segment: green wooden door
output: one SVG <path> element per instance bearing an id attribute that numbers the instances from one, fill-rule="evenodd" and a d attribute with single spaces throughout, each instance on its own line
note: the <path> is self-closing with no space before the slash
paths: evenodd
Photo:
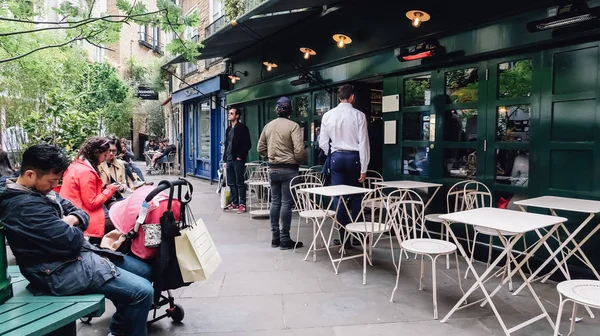
<path id="1" fill-rule="evenodd" d="M 487 76 L 487 105 L 485 111 L 486 126 L 483 134 L 486 168 L 485 167 L 484 181 L 495 194 L 496 201 L 502 198 L 507 199 L 515 195 L 519 198 L 529 197 L 530 173 L 537 169 L 530 169 L 533 154 L 532 147 L 539 142 L 539 125 L 532 125 L 539 117 L 539 81 L 534 82 L 533 68 L 538 69 L 535 74 L 540 75 L 540 55 L 522 55 L 509 58 L 492 60 L 488 61 Z M 534 183 L 540 183 L 538 178 Z"/>
<path id="2" fill-rule="evenodd" d="M 485 141 L 486 137 L 486 113 L 487 99 L 486 62 L 480 62 L 456 67 L 440 69 L 437 73 L 433 85 L 434 98 L 432 100 L 437 121 L 436 142 L 437 149 L 435 155 L 436 167 L 434 171 L 446 182 L 453 183 L 467 179 L 475 179 L 487 183 L 486 169 L 487 165 Z"/>

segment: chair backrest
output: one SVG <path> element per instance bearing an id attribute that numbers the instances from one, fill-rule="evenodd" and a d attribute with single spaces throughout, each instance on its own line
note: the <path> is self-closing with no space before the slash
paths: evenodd
<path id="1" fill-rule="evenodd" d="M 464 185 L 471 182 L 469 179 L 465 181 L 461 181 L 453 185 L 449 190 L 447 194 L 447 213 L 451 213 L 459 211 L 466 210 L 465 208 L 464 189 Z"/>
<path id="2" fill-rule="evenodd" d="M 371 177 L 380 178 L 382 180 L 383 180 L 383 176 L 378 172 L 373 170 L 367 170 L 367 177 Z"/>
<path id="3" fill-rule="evenodd" d="M 259 166 L 253 171 L 252 172 L 248 181 L 260 181 L 258 182 L 268 181 L 268 167 L 266 166 Z"/>
<path id="4" fill-rule="evenodd" d="M 480 182 L 474 181 L 470 181 L 464 185 L 463 189 L 464 193 L 465 210 L 468 210 L 486 207 L 493 207 L 493 200 L 491 192 L 489 188 L 484 184 Z"/>
<path id="5" fill-rule="evenodd" d="M 367 176 L 363 182 L 363 188 L 371 189 L 375 189 L 379 187 L 381 187 L 375 184 L 373 183 L 379 182 L 383 182 L 383 178 L 382 177 L 372 176 Z"/>
<path id="6" fill-rule="evenodd" d="M 384 189 L 390 189 L 381 187 L 372 190 L 364 195 L 361 204 L 361 208 L 357 220 L 361 219 L 365 226 L 365 230 L 373 232 L 374 231 L 382 231 L 380 230 L 388 231 L 390 224 L 388 218 L 388 211 L 386 211 L 388 197 L 386 194 Z"/>
<path id="7" fill-rule="evenodd" d="M 301 189 L 311 188 L 322 187 L 322 183 L 306 182 L 303 181 L 303 176 L 299 175 L 290 180 L 290 190 L 296 209 L 300 212 L 312 210 L 320 210 L 322 207 L 322 196 L 317 195 L 298 191 Z"/>
<path id="8" fill-rule="evenodd" d="M 397 239 L 402 240 L 419 238 L 423 238 L 424 233 L 426 229 L 424 225 L 424 204 L 422 199 L 419 194 L 412 190 L 398 190 L 391 193 L 388 197 L 387 206 L 390 218 L 389 217 L 390 224 L 395 230 L 397 234 Z"/>

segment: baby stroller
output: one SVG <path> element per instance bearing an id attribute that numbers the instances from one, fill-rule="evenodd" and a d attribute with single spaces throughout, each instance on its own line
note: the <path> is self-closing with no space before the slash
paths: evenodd
<path id="1" fill-rule="evenodd" d="M 155 295 L 152 307 L 152 319 L 147 322 L 148 326 L 168 316 L 175 322 L 181 322 L 185 315 L 183 307 L 175 303 L 171 290 L 190 285 L 192 283 L 186 283 L 182 280 L 176 255 L 174 238 L 180 235 L 180 230 L 188 227 L 188 223 L 193 223 L 193 219 L 189 204 L 192 198 L 193 186 L 186 180 L 181 178 L 173 181 L 160 181 L 156 188 L 145 186 L 135 191 L 127 200 L 119 202 L 111 207 L 110 216 L 116 228 L 121 232 L 128 232 L 124 234 L 119 234 L 121 242 L 117 250 L 123 253 L 151 263 L 153 270 L 153 284 Z M 147 242 L 154 240 L 158 243 L 156 247 L 147 247 Z M 163 314 L 158 313 L 159 308 L 169 305 Z M 91 323 L 91 318 L 80 319 L 85 323 Z M 105 238 L 101 247 L 108 247 Z"/>

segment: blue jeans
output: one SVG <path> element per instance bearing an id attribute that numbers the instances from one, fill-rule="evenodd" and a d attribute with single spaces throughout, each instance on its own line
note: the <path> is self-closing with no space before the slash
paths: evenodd
<path id="1" fill-rule="evenodd" d="M 242 160 L 236 160 L 232 161 L 226 161 L 226 169 L 227 185 L 230 187 L 232 199 L 232 203 L 235 205 L 246 205 L 246 192 L 244 176 L 245 172 L 245 162 Z"/>
<path id="2" fill-rule="evenodd" d="M 95 293 L 104 294 L 106 298 L 112 301 L 116 308 L 116 312 L 113 316 L 110 328 L 111 333 L 115 335 L 142 336 L 147 335 L 147 327 L 146 325 L 149 311 L 153 302 L 154 289 L 150 281 L 152 273 L 152 267 L 144 262 L 129 256 L 125 256 L 122 260 L 118 260 L 114 262 L 118 269 L 120 274 L 116 277 L 107 281 L 99 287 L 90 289 L 85 292 L 90 293 Z"/>
<path id="3" fill-rule="evenodd" d="M 335 152 L 331 154 L 330 170 L 331 168 L 331 185 L 346 185 L 360 187 L 362 186 L 358 181 L 361 171 L 360 157 L 358 152 Z M 363 195 L 352 195 L 346 198 L 346 202 L 352 214 L 352 218 L 356 218 L 360 212 L 361 204 Z M 342 203 L 338 210 L 339 197 L 336 197 L 334 201 L 335 209 L 338 209 L 336 216 L 337 221 L 344 226 L 348 224 L 350 221 L 349 215 Z"/>
<path id="4" fill-rule="evenodd" d="M 131 172 L 135 172 L 142 181 L 146 181 L 145 180 L 144 176 L 140 168 L 135 165 L 134 163 L 130 162 L 125 162 L 124 164 L 127 172 L 128 169 Z M 132 181 L 136 181 L 135 180 L 132 174 L 131 177 L 128 172 L 127 174 Z"/>
<path id="5" fill-rule="evenodd" d="M 276 168 L 269 168 L 269 178 L 271 193 L 271 203 L 270 212 L 271 230 L 274 238 L 279 237 L 281 242 L 287 241 L 291 240 L 289 231 L 290 229 L 292 216 L 293 202 L 292 195 L 290 189 L 290 183 L 293 178 L 298 175 L 298 169 Z M 280 227 L 280 221 L 281 223 L 281 230 Z"/>

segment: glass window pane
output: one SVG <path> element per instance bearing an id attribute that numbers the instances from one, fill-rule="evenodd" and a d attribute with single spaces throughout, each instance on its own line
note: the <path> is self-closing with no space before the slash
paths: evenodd
<path id="1" fill-rule="evenodd" d="M 331 109 L 331 95 L 327 92 L 319 92 L 315 94 L 315 115 L 321 116 L 329 110 Z"/>
<path id="2" fill-rule="evenodd" d="M 507 62 L 498 64 L 499 83 L 498 84 L 498 98 L 515 98 L 528 97 L 531 95 L 532 83 L 532 59 L 527 59 L 525 60 L 521 60 L 514 62 Z"/>
<path id="3" fill-rule="evenodd" d="M 530 115 L 530 105 L 515 105 L 511 106 L 499 106 L 497 109 L 497 120 L 496 141 L 511 142 L 525 142 L 529 141 Z"/>
<path id="4" fill-rule="evenodd" d="M 403 169 L 403 174 L 408 175 L 425 176 L 429 176 L 429 147 L 405 147 L 402 149 Z"/>
<path id="5" fill-rule="evenodd" d="M 496 149 L 496 183 L 510 185 L 519 186 L 528 187 L 529 159 L 529 150 L 516 150 Z"/>
<path id="6" fill-rule="evenodd" d="M 299 96 L 294 99 L 294 108 L 296 111 L 296 115 L 301 118 L 305 118 L 309 116 L 308 107 L 309 109 L 309 97 L 306 95 L 301 95 L 303 96 Z"/>
<path id="7" fill-rule="evenodd" d="M 204 159 L 210 159 L 210 138 L 211 134 L 210 130 L 211 126 L 210 121 L 210 103 L 206 102 L 200 105 L 198 124 L 199 129 L 198 136 L 197 157 Z"/>
<path id="8" fill-rule="evenodd" d="M 444 141 L 462 142 L 477 141 L 477 127 L 478 109 L 457 109 L 455 110 L 451 110 L 445 111 L 443 123 L 444 127 L 443 134 L 444 132 Z"/>
<path id="9" fill-rule="evenodd" d="M 452 148 L 448 149 L 444 149 L 444 158 L 443 162 L 444 166 L 444 177 L 467 179 L 475 179 L 477 171 L 476 167 L 477 163 L 476 156 L 476 150 L 471 148 Z"/>
<path id="10" fill-rule="evenodd" d="M 402 134 L 403 140 L 416 141 L 434 141 L 435 127 L 435 116 L 430 116 L 430 111 L 424 112 L 413 112 L 403 113 Z"/>
<path id="11" fill-rule="evenodd" d="M 464 103 L 477 101 L 478 97 L 479 84 L 478 69 L 476 68 L 470 68 L 468 69 L 463 69 L 446 72 L 446 98 L 448 104 Z"/>
<path id="12" fill-rule="evenodd" d="M 431 95 L 431 75 L 422 76 L 406 79 L 404 81 L 404 106 L 421 106 L 430 105 Z"/>
<path id="13" fill-rule="evenodd" d="M 301 132 L 303 135 L 303 140 L 306 141 L 310 141 L 310 135 L 309 137 L 310 132 L 310 128 L 307 121 L 300 121 L 299 124 L 301 128 Z"/>

